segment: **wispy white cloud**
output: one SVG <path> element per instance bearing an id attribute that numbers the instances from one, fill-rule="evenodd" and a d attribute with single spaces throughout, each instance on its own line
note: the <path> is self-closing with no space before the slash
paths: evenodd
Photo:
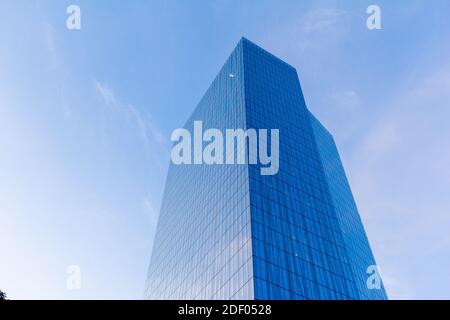
<path id="1" fill-rule="evenodd" d="M 332 46 L 336 45 L 340 46 L 346 37 L 350 35 L 350 26 L 352 15 L 347 11 L 334 8 L 313 8 L 306 12 L 296 20 L 289 21 L 288 24 L 282 27 L 285 31 L 283 31 L 289 39 L 289 42 L 293 48 L 299 52 L 310 51 L 323 50 Z M 283 42 L 287 42 L 283 36 Z"/>
<path id="2" fill-rule="evenodd" d="M 143 202 L 145 211 L 147 212 L 149 217 L 150 223 L 151 228 L 156 228 L 156 226 L 158 215 L 157 210 L 155 210 L 155 208 L 149 196 L 148 196 L 146 197 L 145 197 Z"/>
<path id="3" fill-rule="evenodd" d="M 140 132 L 142 138 L 145 143 L 146 146 L 149 146 L 150 142 L 147 127 L 144 121 L 133 105 L 127 104 L 129 105 L 126 105 L 127 110 L 129 111 L 134 118 L 136 122 Z"/>
<path id="4" fill-rule="evenodd" d="M 326 30 L 332 28 L 341 22 L 343 18 L 347 15 L 346 11 L 333 8 L 322 8 L 309 11 L 302 17 L 300 25 L 302 30 L 307 33 L 316 32 Z"/>
<path id="5" fill-rule="evenodd" d="M 362 105 L 362 99 L 360 95 L 356 91 L 352 89 L 345 90 L 334 90 L 331 94 L 332 106 L 339 109 L 339 112 L 354 111 L 354 109 L 360 108 Z"/>
<path id="6" fill-rule="evenodd" d="M 116 97 L 116 95 L 112 89 L 106 84 L 94 79 L 94 89 L 102 99 L 103 103 L 109 107 L 114 108 L 125 113 L 127 115 L 132 118 L 139 132 L 143 145 L 148 156 L 152 156 L 156 162 L 156 164 L 161 171 L 163 168 L 162 159 L 158 155 L 168 154 L 168 146 L 164 138 L 164 134 L 160 128 L 153 122 L 150 114 L 144 114 L 137 109 L 134 105 L 120 102 Z M 155 148 L 159 150 L 159 152 L 152 152 Z"/>
<path id="7" fill-rule="evenodd" d="M 96 80 L 94 80 L 94 83 L 95 89 L 99 94 L 102 98 L 105 104 L 109 106 L 116 105 L 117 105 L 117 102 L 115 98 L 114 92 L 105 84 L 103 84 Z"/>

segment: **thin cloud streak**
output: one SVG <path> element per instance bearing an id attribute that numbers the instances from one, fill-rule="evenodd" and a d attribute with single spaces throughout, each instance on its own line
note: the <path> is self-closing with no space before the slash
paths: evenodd
<path id="1" fill-rule="evenodd" d="M 94 80 L 94 84 L 96 92 L 99 93 L 103 100 L 106 105 L 109 106 L 117 105 L 117 101 L 116 101 L 114 93 L 110 88 L 96 80 Z"/>
<path id="2" fill-rule="evenodd" d="M 161 172 L 163 170 L 164 166 L 160 157 L 155 156 L 154 152 L 152 152 L 155 147 L 163 152 L 157 152 L 156 154 L 168 154 L 169 151 L 164 139 L 164 134 L 151 120 L 149 115 L 146 116 L 142 115 L 134 105 L 121 103 L 116 97 L 114 91 L 105 84 L 95 79 L 94 82 L 94 89 L 99 95 L 106 106 L 111 107 L 124 112 L 130 116 L 134 121 L 141 137 L 142 142 L 147 155 L 152 156 Z"/>

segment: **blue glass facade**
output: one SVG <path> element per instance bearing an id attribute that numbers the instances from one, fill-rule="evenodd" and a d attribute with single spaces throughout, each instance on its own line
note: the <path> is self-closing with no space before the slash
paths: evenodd
<path id="1" fill-rule="evenodd" d="M 367 285 L 368 273 L 368 267 L 376 265 L 371 249 L 348 182 L 336 145 L 332 136 L 324 126 L 310 113 L 311 124 L 316 138 L 317 144 L 333 205 L 343 235 L 349 261 L 353 270 L 353 275 L 359 294 L 359 299 L 380 300 L 388 299 L 385 290 L 381 281 L 381 289 L 369 289 Z"/>
<path id="2" fill-rule="evenodd" d="M 150 299 L 385 299 L 384 288 L 372 290 L 367 289 L 367 267 L 375 263 L 332 137 L 307 110 L 296 70 L 292 67 L 246 39 L 242 39 L 225 64 L 184 127 L 192 132 L 194 120 L 202 120 L 204 128 L 233 129 L 279 129 L 279 173 L 271 176 L 261 175 L 260 165 L 170 165 L 149 270 L 145 296 Z"/>
<path id="3" fill-rule="evenodd" d="M 248 175 L 248 168 L 244 165 L 176 165 L 170 164 L 149 270 L 146 292 L 146 297 L 150 299 L 253 299 L 253 285 L 251 235 Z M 192 133 L 194 120 L 203 120 L 203 127 L 220 129 L 245 128 L 244 76 L 243 71 L 243 45 L 241 42 L 231 55 L 184 127 Z"/>

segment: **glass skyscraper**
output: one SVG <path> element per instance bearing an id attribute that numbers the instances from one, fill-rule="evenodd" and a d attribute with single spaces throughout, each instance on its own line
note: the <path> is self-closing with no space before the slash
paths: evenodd
<path id="1" fill-rule="evenodd" d="M 227 165 L 177 165 L 170 163 L 148 274 L 145 297 L 149 299 L 387 299 L 383 285 L 373 288 L 367 284 L 370 275 L 366 272 L 375 262 L 338 153 L 332 136 L 306 108 L 296 69 L 243 37 L 236 47 L 183 128 L 193 132 L 194 121 L 203 121 L 203 128 L 232 129 L 279 129 L 279 172 L 274 175 L 260 175 L 261 164 Z"/>

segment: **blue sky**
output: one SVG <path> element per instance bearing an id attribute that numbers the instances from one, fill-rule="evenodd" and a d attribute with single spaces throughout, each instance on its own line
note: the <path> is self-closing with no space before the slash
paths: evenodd
<path id="1" fill-rule="evenodd" d="M 389 295 L 393 298 L 450 298 L 450 128 L 450 25 L 448 21 L 450 4 L 447 0 L 375 1 L 137 1 L 43 1 L 1 1 L 0 8 L 0 286 L 12 298 L 87 298 L 142 298 L 149 257 L 169 159 L 170 133 L 184 123 L 241 36 L 247 37 L 297 68 L 308 106 L 334 135 Z M 66 28 L 66 8 L 71 3 L 81 7 L 82 30 L 70 31 Z M 366 8 L 371 4 L 380 5 L 382 14 L 382 30 L 368 30 Z M 81 290 L 68 290 L 66 268 L 70 265 L 81 266 Z"/>

